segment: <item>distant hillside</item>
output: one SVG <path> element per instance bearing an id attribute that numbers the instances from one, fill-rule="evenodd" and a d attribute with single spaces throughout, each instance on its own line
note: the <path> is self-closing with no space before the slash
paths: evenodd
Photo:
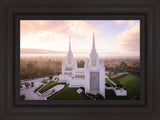
<path id="1" fill-rule="evenodd" d="M 20 51 L 21 54 L 49 54 L 60 53 L 64 53 L 66 52 L 56 51 L 49 50 L 39 49 L 31 49 L 25 48 L 21 48 Z"/>

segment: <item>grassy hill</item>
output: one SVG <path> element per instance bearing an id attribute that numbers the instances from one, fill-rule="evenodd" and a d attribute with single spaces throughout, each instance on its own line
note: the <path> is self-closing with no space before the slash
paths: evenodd
<path id="1" fill-rule="evenodd" d="M 130 75 L 122 75 L 120 76 L 113 79 L 112 79 L 115 83 L 119 84 L 117 83 L 121 83 L 126 90 L 127 88 L 127 96 L 116 96 L 114 92 L 111 90 L 106 90 L 105 93 L 106 100 L 124 100 L 129 99 L 129 100 L 134 98 L 135 96 L 139 94 L 140 90 L 140 78 L 136 76 Z M 110 83 L 107 79 L 106 82 L 109 82 Z"/>
<path id="2" fill-rule="evenodd" d="M 121 78 L 117 79 L 117 81 L 119 81 L 123 86 L 123 87 L 127 89 L 127 95 L 129 99 L 131 99 L 135 96 L 140 92 L 140 78 L 136 76 L 128 75 L 126 76 L 125 76 Z"/>

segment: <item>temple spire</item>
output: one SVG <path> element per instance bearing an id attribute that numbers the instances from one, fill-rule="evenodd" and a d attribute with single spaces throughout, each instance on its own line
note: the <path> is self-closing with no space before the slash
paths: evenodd
<path id="1" fill-rule="evenodd" d="M 71 64 L 72 60 L 73 60 L 73 56 L 71 48 L 71 44 L 70 37 L 69 35 L 69 49 L 67 55 L 67 63 L 70 64 Z"/>
<path id="2" fill-rule="evenodd" d="M 69 51 L 71 51 L 71 47 L 70 36 L 69 37 Z"/>
<path id="3" fill-rule="evenodd" d="M 93 41 L 92 46 L 92 50 L 95 50 L 95 40 L 94 31 L 93 34 Z"/>

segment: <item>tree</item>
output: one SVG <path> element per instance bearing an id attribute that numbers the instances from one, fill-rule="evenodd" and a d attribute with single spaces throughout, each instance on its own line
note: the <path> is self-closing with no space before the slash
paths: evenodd
<path id="1" fill-rule="evenodd" d="M 28 89 L 30 85 L 29 83 L 25 83 L 25 87 Z"/>
<path id="2" fill-rule="evenodd" d="M 104 100 L 104 98 L 101 94 L 97 94 L 96 96 L 96 100 Z"/>
<path id="3" fill-rule="evenodd" d="M 49 77 L 50 80 L 54 78 L 53 77 L 51 74 Z"/>
<path id="4" fill-rule="evenodd" d="M 25 100 L 25 96 L 26 98 L 25 94 L 21 95 L 20 94 L 20 99 L 23 100 Z"/>
<path id="5" fill-rule="evenodd" d="M 119 83 L 117 85 L 118 88 L 123 88 L 123 85 Z"/>
<path id="6" fill-rule="evenodd" d="M 27 68 L 29 69 L 33 68 L 33 64 L 30 60 L 27 64 Z"/>
<path id="7" fill-rule="evenodd" d="M 31 87 L 34 87 L 34 82 L 31 82 Z"/>
<path id="8" fill-rule="evenodd" d="M 107 66 L 105 66 L 105 71 L 109 71 L 109 67 Z"/>
<path id="9" fill-rule="evenodd" d="M 125 62 L 121 62 L 120 67 L 122 71 L 126 71 L 127 65 Z"/>
<path id="10" fill-rule="evenodd" d="M 108 77 L 111 77 L 111 72 L 109 72 Z"/>
<path id="11" fill-rule="evenodd" d="M 77 62 L 77 67 L 79 68 L 83 68 L 85 63 L 83 60 L 81 60 Z"/>

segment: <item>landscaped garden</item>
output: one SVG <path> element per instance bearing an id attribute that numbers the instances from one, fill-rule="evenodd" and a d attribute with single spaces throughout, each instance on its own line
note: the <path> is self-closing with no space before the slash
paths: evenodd
<path id="1" fill-rule="evenodd" d="M 44 86 L 42 83 L 39 87 L 34 90 L 34 93 L 38 91 L 38 90 Z"/>
<path id="2" fill-rule="evenodd" d="M 112 79 L 117 85 L 120 84 L 127 90 L 127 96 L 116 96 L 114 92 L 111 90 L 106 90 L 105 93 L 105 99 L 108 100 L 121 100 L 132 99 L 136 97 L 139 93 L 140 89 L 140 78 L 136 76 L 130 75 L 122 75 L 117 77 L 113 79 Z M 40 90 L 38 89 L 43 88 L 38 92 L 42 93 L 59 84 L 65 84 L 65 87 L 64 88 L 53 95 L 47 98 L 49 100 L 72 100 L 72 99 L 76 100 L 80 100 L 91 99 L 85 94 L 84 89 L 85 88 L 80 88 L 84 91 L 81 93 L 77 93 L 77 89 L 80 89 L 78 88 L 71 88 L 67 87 L 70 85 L 66 85 L 66 83 L 58 83 L 58 80 L 54 81 L 51 81 L 42 88 L 42 85 L 38 87 L 35 91 Z M 105 81 L 110 84 L 113 85 L 110 81 L 106 79 Z"/>
<path id="3" fill-rule="evenodd" d="M 105 99 L 108 100 L 125 100 L 129 99 L 128 100 L 132 99 L 139 94 L 140 86 L 140 81 L 139 77 L 134 76 L 130 75 L 124 75 L 120 76 L 114 79 L 118 82 L 116 83 L 122 84 L 125 89 L 127 89 L 127 96 L 116 96 L 114 92 L 111 90 L 105 90 Z M 65 83 L 58 83 L 57 81 L 55 82 L 52 81 L 44 87 L 45 91 L 54 86 L 58 84 L 65 84 L 65 85 L 65 87 L 61 90 L 53 95 L 47 98 L 49 100 L 73 100 L 71 99 L 77 100 L 81 100 L 90 99 L 86 95 L 84 91 L 84 90 L 82 87 L 81 89 L 83 89 L 83 92 L 79 94 L 78 92 L 77 94 L 77 89 L 79 89 L 79 88 L 71 88 L 67 87 L 70 85 L 66 85 Z M 109 82 L 106 78 L 106 82 L 107 82 L 111 83 Z M 52 87 L 49 87 L 50 86 Z"/>
<path id="4" fill-rule="evenodd" d="M 59 80 L 55 81 L 51 81 L 38 92 L 42 93 L 57 85 L 58 81 Z"/>
<path id="5" fill-rule="evenodd" d="M 55 94 L 47 98 L 49 100 L 74 100 L 72 99 L 77 100 L 82 100 L 89 99 L 84 93 L 84 89 L 83 92 L 79 94 L 78 92 L 77 94 L 77 89 L 80 89 L 78 88 L 71 88 L 67 87 L 70 85 L 66 85 L 64 88 Z"/>

